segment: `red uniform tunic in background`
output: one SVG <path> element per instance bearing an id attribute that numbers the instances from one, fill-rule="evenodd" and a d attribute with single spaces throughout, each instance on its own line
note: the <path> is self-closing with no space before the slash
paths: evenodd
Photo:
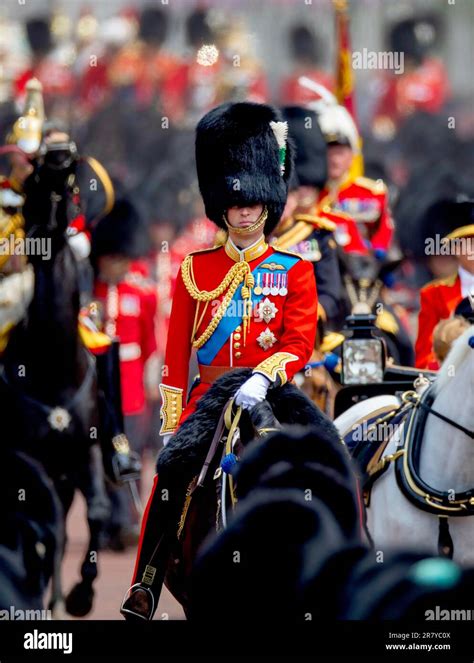
<path id="1" fill-rule="evenodd" d="M 420 293 L 420 308 L 418 322 L 418 334 L 415 347 L 416 357 L 416 367 L 423 368 L 438 369 L 439 365 L 433 350 L 433 331 L 438 322 L 451 316 L 456 307 L 462 299 L 460 276 L 456 274 L 450 277 L 433 281 L 424 286 Z"/>
<path id="2" fill-rule="evenodd" d="M 389 209 L 387 189 L 382 181 L 375 181 L 368 178 L 359 177 L 354 180 L 348 179 L 334 192 L 325 187 L 320 193 L 319 203 L 323 211 L 339 211 L 349 215 L 356 221 L 361 235 L 369 247 L 386 251 L 390 248 L 394 232 L 394 228 Z"/>
<path id="3" fill-rule="evenodd" d="M 112 337 L 118 336 L 120 343 L 120 360 L 123 415 L 139 414 L 145 407 L 145 395 L 143 379 L 145 362 L 156 349 L 154 330 L 154 320 L 156 309 L 156 293 L 141 274 L 130 273 L 125 280 L 117 285 L 109 285 L 97 279 L 93 293 L 102 307 L 102 330 Z"/>

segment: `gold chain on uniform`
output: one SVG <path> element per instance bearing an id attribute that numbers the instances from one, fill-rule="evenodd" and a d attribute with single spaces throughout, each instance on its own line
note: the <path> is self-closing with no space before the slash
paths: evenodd
<path id="1" fill-rule="evenodd" d="M 249 264 L 244 261 L 235 263 L 227 273 L 222 282 L 213 291 L 200 290 L 197 288 L 191 276 L 192 262 L 192 254 L 184 259 L 181 270 L 182 274 L 183 282 L 188 292 L 193 299 L 199 302 L 208 302 L 221 296 L 226 289 L 228 290 L 219 306 L 218 310 L 207 327 L 198 339 L 193 341 L 193 348 L 199 349 L 207 342 L 214 332 L 224 315 L 238 287 L 245 280 L 245 284 L 242 288 L 242 297 L 246 302 L 246 310 L 243 317 L 244 325 L 244 345 L 250 321 L 251 309 L 251 291 L 254 285 L 254 279 L 251 273 Z"/>

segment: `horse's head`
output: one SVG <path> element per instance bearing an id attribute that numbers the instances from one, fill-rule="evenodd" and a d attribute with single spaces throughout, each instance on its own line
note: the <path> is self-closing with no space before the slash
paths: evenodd
<path id="1" fill-rule="evenodd" d="M 25 203 L 23 209 L 26 235 L 30 237 L 64 237 L 69 220 L 68 209 L 72 202 L 75 191 L 77 187 L 76 182 L 77 151 L 74 144 L 68 139 L 67 134 L 56 132 L 59 137 L 56 141 L 43 144 L 41 150 L 32 162 L 33 170 L 24 182 Z"/>

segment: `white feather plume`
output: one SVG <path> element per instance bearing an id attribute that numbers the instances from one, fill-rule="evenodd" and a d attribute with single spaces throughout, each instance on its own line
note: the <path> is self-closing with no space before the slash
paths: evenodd
<path id="1" fill-rule="evenodd" d="M 285 121 L 274 122 L 276 121 L 270 121 L 270 125 L 278 144 L 279 148 L 283 148 L 287 146 L 286 145 L 288 134 L 288 123 Z"/>

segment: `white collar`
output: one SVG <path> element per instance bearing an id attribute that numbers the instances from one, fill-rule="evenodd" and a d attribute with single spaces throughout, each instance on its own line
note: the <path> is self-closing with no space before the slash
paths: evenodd
<path id="1" fill-rule="evenodd" d="M 461 283 L 461 293 L 463 297 L 467 297 L 469 294 L 474 295 L 474 273 L 469 272 L 460 266 L 459 265 L 458 271 Z"/>

